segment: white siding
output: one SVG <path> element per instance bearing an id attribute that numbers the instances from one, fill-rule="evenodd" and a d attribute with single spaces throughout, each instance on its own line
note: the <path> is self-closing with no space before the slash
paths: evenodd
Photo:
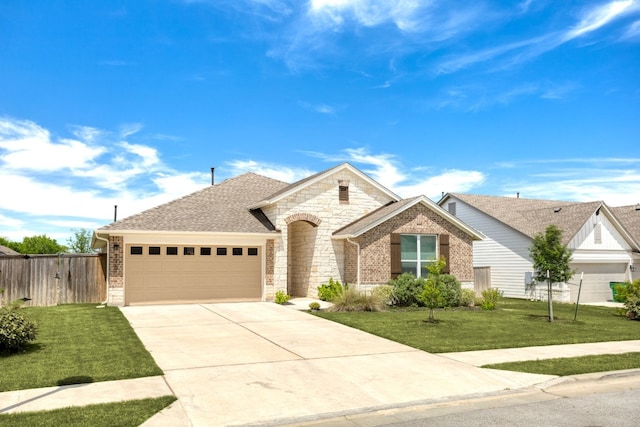
<path id="1" fill-rule="evenodd" d="M 491 286 L 500 289 L 506 297 L 526 298 L 524 282 L 525 272 L 532 270 L 532 263 L 529 257 L 529 248 L 531 244 L 531 239 L 518 232 L 456 198 L 456 216 L 464 222 L 481 232 L 486 236 L 482 241 L 473 241 L 473 267 L 491 267 Z"/>
<path id="2" fill-rule="evenodd" d="M 568 247 L 573 250 L 619 251 L 632 251 L 629 245 L 616 229 L 607 216 L 603 214 L 597 215 L 594 213 L 589 220 L 587 220 L 583 226 L 569 242 Z M 596 234 L 596 227 L 600 223 L 600 243 L 597 243 Z"/>

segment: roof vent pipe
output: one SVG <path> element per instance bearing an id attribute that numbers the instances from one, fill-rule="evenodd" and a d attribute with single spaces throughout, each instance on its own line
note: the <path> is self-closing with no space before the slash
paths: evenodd
<path id="1" fill-rule="evenodd" d="M 640 211 L 640 203 L 638 203 L 635 207 L 635 209 L 636 211 Z"/>
<path id="2" fill-rule="evenodd" d="M 211 185 L 214 185 L 214 175 L 215 167 L 211 167 Z"/>
<path id="3" fill-rule="evenodd" d="M 520 192 L 517 192 L 517 196 L 516 194 L 517 198 L 520 198 Z"/>
<path id="4" fill-rule="evenodd" d="M 118 221 L 117 220 L 117 205 L 114 205 L 114 222 Z"/>

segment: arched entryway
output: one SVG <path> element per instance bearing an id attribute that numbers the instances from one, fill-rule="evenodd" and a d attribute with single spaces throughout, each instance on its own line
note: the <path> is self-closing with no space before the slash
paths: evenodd
<path id="1" fill-rule="evenodd" d="M 320 219 L 316 215 L 300 213 L 288 217 L 286 221 L 288 229 L 287 235 L 288 271 L 288 278 L 287 291 L 290 295 L 301 297 L 314 296 L 309 294 L 310 283 L 311 284 L 318 280 L 317 273 L 318 275 L 317 267 L 314 262 L 314 256 L 317 239 L 317 227 L 320 223 Z"/>

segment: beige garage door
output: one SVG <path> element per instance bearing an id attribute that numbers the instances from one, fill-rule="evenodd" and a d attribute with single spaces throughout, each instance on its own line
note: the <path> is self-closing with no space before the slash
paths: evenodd
<path id="1" fill-rule="evenodd" d="M 577 263 L 570 266 L 577 271 L 570 282 L 578 285 L 580 281 L 581 272 L 584 272 L 582 287 L 580 294 L 580 303 L 609 301 L 612 300 L 612 294 L 609 283 L 612 282 L 626 281 L 627 263 L 621 263 L 580 264 Z M 579 286 L 571 286 L 571 301 L 576 302 Z"/>
<path id="2" fill-rule="evenodd" d="M 259 301 L 261 297 L 261 248 L 252 246 L 190 246 L 160 245 L 137 245 L 126 245 L 125 266 L 125 304 L 149 303 L 209 301 Z"/>

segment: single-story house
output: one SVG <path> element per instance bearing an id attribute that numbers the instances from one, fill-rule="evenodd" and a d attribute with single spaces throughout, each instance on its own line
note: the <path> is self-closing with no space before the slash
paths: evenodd
<path id="1" fill-rule="evenodd" d="M 549 225 L 554 224 L 563 231 L 563 242 L 572 252 L 571 267 L 577 272 L 568 284 L 555 284 L 554 298 L 567 302 L 577 300 L 580 281 L 582 276 L 582 285 L 579 302 L 595 302 L 611 300 L 612 294 L 609 283 L 630 280 L 635 269 L 634 260 L 640 252 L 639 241 L 622 222 L 614 211 L 601 201 L 581 203 L 560 201 L 450 193 L 443 196 L 438 204 L 450 213 L 480 232 L 485 238 L 473 242 L 473 267 L 490 267 L 491 285 L 502 290 L 505 296 L 520 298 L 544 297 L 542 290 L 547 285 L 529 286 L 526 282 L 527 272 L 532 272 L 533 266 L 529 251 L 535 235 L 544 232 Z"/>
<path id="2" fill-rule="evenodd" d="M 442 256 L 446 258 L 448 271 L 469 287 L 473 281 L 472 242 L 481 238 L 480 234 L 424 196 L 404 200 L 347 162 L 291 184 L 249 172 L 214 184 L 194 193 L 94 230 L 92 246 L 108 253 L 108 302 L 115 305 L 154 303 L 220 301 L 271 301 L 279 289 L 293 296 L 317 297 L 317 287 L 331 279 L 363 287 L 387 283 L 392 278 L 405 271 L 423 276 L 425 265 Z"/>
<path id="3" fill-rule="evenodd" d="M 635 241 L 640 243 L 640 203 L 639 204 L 616 207 L 612 207 L 611 209 L 620 222 L 633 237 Z M 631 266 L 631 279 L 634 280 L 640 279 L 640 252 L 632 252 L 633 263 Z"/>

